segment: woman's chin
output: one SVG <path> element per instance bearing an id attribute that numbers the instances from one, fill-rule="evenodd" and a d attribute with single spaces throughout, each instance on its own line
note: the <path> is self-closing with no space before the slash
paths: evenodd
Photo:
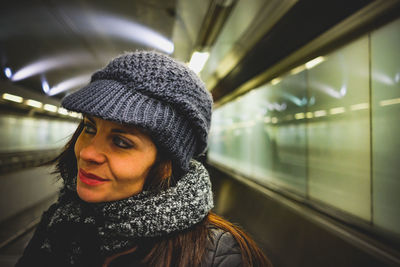
<path id="1" fill-rule="evenodd" d="M 77 189 L 77 193 L 80 199 L 84 200 L 83 201 L 91 203 L 104 202 L 106 201 L 104 194 L 98 190 L 93 190 L 95 189 L 88 188 L 85 186 L 80 186 L 78 182 Z"/>

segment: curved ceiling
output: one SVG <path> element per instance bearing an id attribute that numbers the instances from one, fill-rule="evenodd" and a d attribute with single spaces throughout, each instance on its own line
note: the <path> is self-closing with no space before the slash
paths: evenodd
<path id="1" fill-rule="evenodd" d="M 37 93 L 51 95 L 55 98 L 60 99 L 68 89 L 74 89 L 88 82 L 91 73 L 105 65 L 109 60 L 125 51 L 133 51 L 137 49 L 153 49 L 169 54 L 173 54 L 174 46 L 172 39 L 173 29 L 175 21 L 176 0 L 144 0 L 140 1 L 122 0 L 117 1 L 81 0 L 58 1 L 52 0 L 31 0 L 29 1 L 10 1 L 3 3 L 0 13 L 0 61 L 3 80 L 10 79 L 14 85 L 28 89 Z"/>
<path id="2" fill-rule="evenodd" d="M 253 80 L 295 52 L 359 11 L 393 2 L 385 9 L 399 8 L 399 0 L 390 1 L 380 0 L 356 0 L 352 1 L 340 0 L 323 2 L 315 0 L 163 0 L 21 0 L 4 2 L 0 12 L 0 91 L 4 91 L 2 87 L 14 90 L 25 90 L 25 94 L 34 94 L 56 105 L 67 92 L 81 87 L 89 81 L 91 73 L 105 65 L 112 58 L 126 51 L 133 51 L 139 49 L 154 49 L 171 55 L 185 62 L 195 49 L 210 52 L 210 56 L 204 70 L 200 75 L 211 91 L 216 101 L 222 103 L 225 96 L 234 95 L 235 90 L 249 81 L 253 84 Z M 299 60 L 304 60 L 307 55 L 302 56 Z M 206 37 L 200 33 L 210 33 Z M 265 82 L 265 78 L 256 81 Z"/>

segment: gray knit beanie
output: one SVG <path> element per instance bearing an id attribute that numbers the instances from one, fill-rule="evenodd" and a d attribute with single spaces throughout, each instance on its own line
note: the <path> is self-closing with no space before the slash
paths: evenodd
<path id="1" fill-rule="evenodd" d="M 172 162 L 179 172 L 186 172 L 189 167 L 189 161 L 194 157 L 203 153 L 207 146 L 208 133 L 210 125 L 212 105 L 212 97 L 196 74 L 183 64 L 165 55 L 155 52 L 135 52 L 120 56 L 111 61 L 106 67 L 94 73 L 89 84 L 85 87 L 65 97 L 62 101 L 62 106 L 70 110 L 125 124 L 135 125 L 148 131 L 156 145 L 168 153 L 172 158 Z"/>

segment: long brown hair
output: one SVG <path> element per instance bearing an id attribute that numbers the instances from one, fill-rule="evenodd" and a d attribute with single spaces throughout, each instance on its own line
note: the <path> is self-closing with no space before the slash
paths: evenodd
<path id="1" fill-rule="evenodd" d="M 206 248 L 210 233 L 209 228 L 213 226 L 231 233 L 239 245 L 241 252 L 243 266 L 273 266 L 256 244 L 241 228 L 227 221 L 214 213 L 210 212 L 201 222 L 186 230 L 155 238 L 142 238 L 137 242 L 137 246 L 133 251 L 139 255 L 143 263 L 149 266 L 159 267 L 166 266 L 177 266 L 181 267 L 188 266 L 200 266 L 206 252 Z M 158 150 L 155 162 L 151 168 L 142 190 L 164 190 L 172 186 L 177 182 L 171 161 L 165 152 Z M 74 146 L 76 141 L 83 129 L 83 122 L 81 122 L 59 156 L 49 163 L 56 164 L 55 173 L 59 174 L 63 179 L 75 179 L 77 172 L 77 164 L 74 152 Z"/>

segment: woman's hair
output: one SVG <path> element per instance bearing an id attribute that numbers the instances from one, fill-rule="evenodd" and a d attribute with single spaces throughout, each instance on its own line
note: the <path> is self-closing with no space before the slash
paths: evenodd
<path id="1" fill-rule="evenodd" d="M 253 240 L 241 229 L 237 226 L 210 212 L 201 222 L 186 230 L 159 237 L 145 238 L 140 239 L 134 253 L 138 253 L 141 257 L 144 264 L 151 266 L 200 266 L 204 255 L 205 255 L 210 226 L 214 226 L 232 234 L 239 246 L 241 251 L 243 266 L 273 266 Z M 177 180 L 174 176 L 173 165 L 165 152 L 158 150 L 155 162 L 151 168 L 144 184 L 143 190 L 164 190 L 176 184 Z M 77 140 L 83 129 L 83 122 L 81 122 L 59 156 L 54 159 L 48 164 L 55 164 L 55 173 L 59 174 L 63 179 L 75 179 L 77 174 L 77 163 L 74 151 L 74 147 Z"/>
<path id="2" fill-rule="evenodd" d="M 231 223 L 214 213 L 210 212 L 203 221 L 185 231 L 178 232 L 164 237 L 153 238 L 153 240 L 144 243 L 145 250 L 148 248 L 142 261 L 149 266 L 177 266 L 181 267 L 190 266 L 200 266 L 206 252 L 207 240 L 210 234 L 209 227 L 214 226 L 225 231 L 231 233 L 239 245 L 242 259 L 242 266 L 249 267 L 253 266 L 268 267 L 273 266 L 261 250 L 251 238 L 239 227 Z"/>

